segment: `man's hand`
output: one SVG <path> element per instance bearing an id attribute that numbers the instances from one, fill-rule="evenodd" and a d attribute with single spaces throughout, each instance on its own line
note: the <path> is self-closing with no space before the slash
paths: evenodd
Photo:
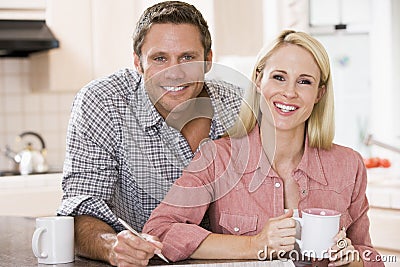
<path id="1" fill-rule="evenodd" d="M 144 241 L 137 237 L 127 230 L 121 232 L 117 235 L 111 226 L 96 218 L 86 215 L 75 216 L 75 243 L 76 253 L 80 256 L 96 260 L 99 260 L 107 262 L 115 266 L 146 266 L 150 258 L 154 257 L 154 254 L 160 252 L 162 245 L 156 238 L 151 238 L 155 241 L 150 242 Z"/>
<path id="2" fill-rule="evenodd" d="M 117 235 L 117 239 L 113 247 L 110 259 L 110 264 L 117 266 L 130 266 L 134 267 L 139 266 L 147 266 L 149 261 L 154 255 L 156 253 L 161 253 L 162 244 L 159 242 L 152 238 L 154 241 L 151 242 L 145 241 L 134 235 L 128 230 L 124 230 Z"/>

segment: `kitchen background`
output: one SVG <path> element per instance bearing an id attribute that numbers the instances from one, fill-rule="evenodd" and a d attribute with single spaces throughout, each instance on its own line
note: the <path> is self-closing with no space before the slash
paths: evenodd
<path id="1" fill-rule="evenodd" d="M 361 152 L 365 158 L 372 157 L 388 158 L 393 165 L 389 168 L 375 168 L 369 170 L 368 194 L 371 205 L 371 229 L 374 243 L 390 252 L 399 253 L 398 228 L 400 221 L 400 154 L 377 146 L 367 146 L 362 142 L 367 134 L 372 134 L 374 139 L 400 149 L 400 121 L 398 117 L 400 96 L 400 0 L 186 0 L 201 10 L 209 24 L 213 40 L 214 61 L 238 70 L 245 75 L 249 75 L 257 54 L 263 45 L 271 41 L 281 29 L 290 28 L 310 32 L 325 45 L 330 55 L 334 82 L 336 113 L 336 133 L 335 142 L 349 146 Z M 131 34 L 138 17 L 147 6 L 160 1 L 152 0 L 0 0 L 0 19 L 43 19 L 60 42 L 60 47 L 21 58 L 0 57 L 0 171 L 14 168 L 13 162 L 3 154 L 7 144 L 14 150 L 20 150 L 26 143 L 16 140 L 16 136 L 26 131 L 35 131 L 43 137 L 47 148 L 47 160 L 51 170 L 61 172 L 65 151 L 65 141 L 70 109 L 74 96 L 78 90 L 92 79 L 106 75 L 122 67 L 132 67 L 132 51 Z M 19 185 L 13 180 L 0 179 L 0 191 L 3 195 L 1 214 L 45 215 L 57 207 L 60 197 L 60 175 L 41 180 L 30 177 L 21 178 Z M 38 187 L 37 198 L 32 197 L 26 202 L 41 203 L 41 208 L 28 209 L 23 202 L 19 211 L 16 206 L 20 198 L 28 199 L 26 185 L 30 181 L 36 181 L 28 185 Z M 45 202 L 54 205 L 43 208 Z M 7 202 L 13 207 L 6 210 Z M 334 30 L 345 26 L 346 30 Z M 377 225 L 385 225 L 384 229 Z"/>
<path id="2" fill-rule="evenodd" d="M 292 28 L 310 32 L 325 44 L 331 57 L 335 87 L 337 132 L 335 142 L 358 149 L 365 157 L 375 156 L 388 157 L 395 163 L 399 158 L 398 154 L 376 147 L 367 147 L 362 143 L 364 135 L 371 133 L 376 139 L 400 147 L 400 123 L 396 116 L 400 93 L 398 89 L 400 68 L 400 54 L 394 47 L 399 47 L 400 0 L 258 0 L 246 1 L 238 0 L 222 1 L 205 0 L 199 1 L 187 1 L 194 4 L 202 11 L 208 22 L 213 36 L 214 60 L 249 75 L 259 49 L 267 43 L 283 28 Z M 130 38 L 135 22 L 144 8 L 158 1 L 132 0 L 111 1 L 107 0 L 58 0 L 54 1 L 0 0 L 0 19 L 44 19 L 60 43 L 60 47 L 46 52 L 37 53 L 25 58 L 0 58 L 0 148 L 3 152 L 6 145 L 17 151 L 26 143 L 16 140 L 16 136 L 25 131 L 34 131 L 43 136 L 48 150 L 47 159 L 51 170 L 61 170 L 65 151 L 65 136 L 71 104 L 75 93 L 90 80 L 110 73 L 122 67 L 132 67 L 132 51 Z M 0 153 L 0 171 L 15 167 L 11 160 Z M 334 30 L 335 25 L 345 24 L 348 30 Z"/>
<path id="3" fill-rule="evenodd" d="M 17 136 L 23 132 L 28 131 L 33 131 L 39 133 L 43 138 L 45 142 L 47 150 L 47 159 L 51 170 L 61 170 L 65 151 L 65 144 L 66 132 L 71 105 L 75 92 L 32 92 L 29 81 L 30 71 L 29 59 L 0 59 L 0 146 L 3 150 L 7 144 L 11 149 L 18 151 L 23 148 L 25 139 L 17 142 Z M 0 157 L 0 170 L 11 170 L 15 167 L 13 161 L 8 158 L 2 153 Z M 40 149 L 40 144 L 36 139 L 32 141 L 36 149 Z"/>

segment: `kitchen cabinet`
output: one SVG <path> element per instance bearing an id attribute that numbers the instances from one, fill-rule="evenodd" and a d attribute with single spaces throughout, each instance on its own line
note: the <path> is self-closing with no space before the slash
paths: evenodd
<path id="1" fill-rule="evenodd" d="M 400 209 L 391 209 L 383 208 L 371 207 L 368 214 L 370 221 L 370 233 L 372 242 L 375 247 L 379 249 L 384 249 L 396 251 L 400 251 L 400 241 L 398 237 L 400 236 L 400 232 L 399 228 L 400 222 Z"/>
<path id="2" fill-rule="evenodd" d="M 366 0 L 310 0 L 310 24 L 313 26 L 324 26 L 328 25 L 349 24 L 368 24 L 371 18 L 370 4 L 370 0 L 364 1 Z M 358 12 L 354 12 L 355 9 Z"/>
<path id="3" fill-rule="evenodd" d="M 44 53 L 37 53 L 30 56 L 31 72 L 31 83 L 33 91 L 76 91 L 95 78 L 106 75 L 120 68 L 133 66 L 132 43 L 131 38 L 135 23 L 140 13 L 135 6 L 137 1 L 121 0 L 117 2 L 109 0 L 59 0 L 55 1 L 47 1 L 46 12 L 46 23 L 60 42 L 60 47 Z"/>
<path id="4" fill-rule="evenodd" d="M 94 78 L 110 74 L 120 68 L 126 67 L 133 68 L 133 50 L 132 35 L 137 21 L 141 13 L 138 1 L 124 0 L 115 1 L 109 0 L 96 0 L 92 2 L 92 32 L 93 74 Z"/>
<path id="5" fill-rule="evenodd" d="M 44 20 L 45 15 L 46 0 L 37 0 L 33 1 L 29 0 L 0 0 L 0 19 L 5 20 Z"/>
<path id="6" fill-rule="evenodd" d="M 60 206 L 62 198 L 62 189 L 61 187 L 62 173 L 57 173 L 53 174 L 43 174 L 19 176 L 9 176 L 1 177 L 0 182 L 0 216 L 30 216 L 34 217 L 55 215 L 58 207 Z"/>
<path id="7" fill-rule="evenodd" d="M 78 90 L 93 78 L 93 69 L 92 64 L 93 60 L 91 31 L 92 27 L 91 12 L 91 1 L 71 0 L 58 0 L 56 1 L 47 1 L 46 12 L 46 22 L 60 43 L 60 47 L 47 52 L 36 53 L 30 56 L 31 78 L 31 86 L 34 91 L 63 91 Z"/>
<path id="8" fill-rule="evenodd" d="M 368 170 L 368 178 L 367 195 L 370 206 L 369 214 L 370 224 L 370 233 L 372 242 L 375 247 L 379 249 L 385 249 L 391 251 L 400 251 L 400 241 L 398 238 L 400 235 L 400 230 L 398 226 L 400 225 L 400 177 L 398 174 L 398 168 L 391 167 L 387 169 L 382 169 L 380 168 Z"/>

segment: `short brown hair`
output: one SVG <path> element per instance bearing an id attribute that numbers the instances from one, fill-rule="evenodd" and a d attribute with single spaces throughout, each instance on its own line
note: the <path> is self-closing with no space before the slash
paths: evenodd
<path id="1" fill-rule="evenodd" d="M 207 23 L 200 12 L 194 6 L 184 2 L 176 1 L 166 1 L 164 2 L 158 3 L 148 8 L 144 11 L 136 25 L 136 27 L 133 36 L 133 48 L 136 55 L 141 56 L 141 50 L 145 36 L 153 24 L 173 23 L 174 24 L 191 24 L 195 26 L 199 29 L 201 36 L 201 41 L 204 49 L 205 59 L 211 49 L 211 37 Z"/>

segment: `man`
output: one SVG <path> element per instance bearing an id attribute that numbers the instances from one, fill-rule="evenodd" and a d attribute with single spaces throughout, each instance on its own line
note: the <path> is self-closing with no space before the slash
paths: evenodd
<path id="1" fill-rule="evenodd" d="M 136 266 L 147 265 L 149 260 L 159 248 L 134 236 L 117 221 L 119 216 L 139 232 L 153 210 L 160 202 L 172 184 L 181 174 L 183 168 L 189 163 L 202 140 L 219 138 L 234 121 L 240 105 L 240 89 L 226 83 L 204 81 L 204 74 L 210 69 L 212 60 L 211 39 L 207 24 L 199 11 L 191 5 L 176 1 L 158 3 L 147 9 L 138 21 L 134 34 L 134 64 L 137 71 L 124 69 L 105 78 L 93 81 L 84 87 L 75 97 L 67 137 L 67 150 L 64 168 L 63 186 L 64 196 L 58 215 L 75 215 L 75 244 L 78 255 L 108 262 L 113 265 Z"/>

